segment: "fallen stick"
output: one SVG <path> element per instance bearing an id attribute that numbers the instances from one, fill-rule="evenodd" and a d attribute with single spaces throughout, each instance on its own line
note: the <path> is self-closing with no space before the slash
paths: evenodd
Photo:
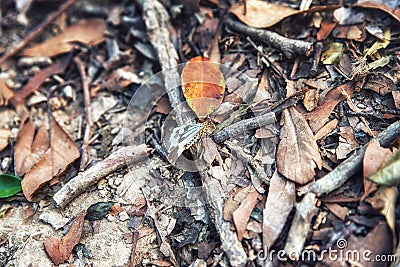
<path id="1" fill-rule="evenodd" d="M 64 12 L 70 7 L 78 1 L 79 0 L 69 0 L 63 4 L 56 10 L 47 16 L 46 17 L 34 30 L 19 43 L 13 48 L 9 51 L 4 54 L 0 59 L 0 64 L 2 63 L 9 58 L 13 56 L 29 44 L 31 44 L 40 34 L 44 29 L 46 27 L 56 19 Z"/>
<path id="2" fill-rule="evenodd" d="M 102 178 L 127 165 L 145 160 L 149 154 L 145 144 L 137 146 L 132 146 L 124 147 L 109 155 L 108 157 L 92 166 L 71 179 L 53 196 L 53 198 L 57 205 L 63 208 L 73 199 L 79 195 L 92 185 L 99 181 Z"/>
<path id="3" fill-rule="evenodd" d="M 280 35 L 277 33 L 263 29 L 259 29 L 250 27 L 231 17 L 226 17 L 225 24 L 233 31 L 239 33 L 245 36 L 249 36 L 257 40 L 275 48 L 281 51 L 290 59 L 294 58 L 297 55 L 304 55 L 308 56 L 312 51 L 313 43 L 299 40 L 290 39 Z"/>
<path id="4" fill-rule="evenodd" d="M 363 157 L 367 145 L 365 145 L 352 155 L 348 159 L 344 161 L 332 171 L 323 177 L 311 184 L 309 184 L 299 189 L 299 194 L 303 195 L 309 192 L 315 193 L 318 196 L 329 193 L 335 190 L 341 186 L 351 177 L 362 168 Z M 389 126 L 389 127 L 377 135 L 376 140 L 378 140 L 381 146 L 386 147 L 396 140 L 400 135 L 400 121 L 397 121 Z"/>

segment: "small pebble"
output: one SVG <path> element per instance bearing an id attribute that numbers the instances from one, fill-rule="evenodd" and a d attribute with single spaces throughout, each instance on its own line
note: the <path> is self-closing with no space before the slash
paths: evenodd
<path id="1" fill-rule="evenodd" d="M 114 180 L 114 184 L 115 186 L 119 186 L 122 182 L 123 179 L 119 177 Z"/>
<path id="2" fill-rule="evenodd" d="M 366 108 L 365 104 L 361 103 L 357 104 L 356 106 L 361 109 L 365 109 Z"/>
<path id="3" fill-rule="evenodd" d="M 74 95 L 73 91 L 72 86 L 68 85 L 67 86 L 63 88 L 63 92 L 66 98 L 71 100 L 74 99 Z"/>
<path id="4" fill-rule="evenodd" d="M 115 135 L 113 134 L 119 134 L 117 133 L 121 130 L 120 129 L 119 127 L 116 127 L 111 130 L 111 134 Z"/>
<path id="5" fill-rule="evenodd" d="M 6 157 L 2 160 L 1 164 L 1 168 L 4 170 L 8 168 L 10 164 L 11 160 L 11 159 L 10 157 Z"/>
<path id="6" fill-rule="evenodd" d="M 105 185 L 103 184 L 104 185 L 100 185 L 96 188 L 98 188 L 98 190 L 102 190 L 105 189 Z"/>
<path id="7" fill-rule="evenodd" d="M 111 222 L 112 222 L 116 221 L 116 217 L 112 216 L 114 215 L 109 214 L 107 215 L 106 216 L 107 220 Z"/>
<path id="8" fill-rule="evenodd" d="M 118 217 L 120 221 L 125 221 L 129 220 L 130 217 L 129 216 L 127 213 L 128 212 L 122 211 L 124 212 L 119 213 Z"/>
<path id="9" fill-rule="evenodd" d="M 114 184 L 114 179 L 113 178 L 109 178 L 107 183 L 109 187 L 110 186 Z"/>

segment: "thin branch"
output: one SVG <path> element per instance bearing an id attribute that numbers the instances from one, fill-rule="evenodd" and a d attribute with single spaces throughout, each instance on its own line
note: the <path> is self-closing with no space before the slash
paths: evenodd
<path id="1" fill-rule="evenodd" d="M 329 193 L 335 190 L 341 186 L 351 177 L 361 169 L 365 150 L 367 145 L 366 145 L 361 148 L 355 153 L 343 162 L 332 171 L 320 179 L 313 183 L 300 188 L 299 193 L 301 194 L 305 194 L 309 192 L 313 192 L 318 196 Z M 377 135 L 376 140 L 378 140 L 381 146 L 386 147 L 396 140 L 400 135 L 400 121 L 396 121 L 396 122 L 392 124 L 386 129 Z"/>
<path id="2" fill-rule="evenodd" d="M 111 154 L 106 158 L 100 162 L 97 163 L 83 172 L 80 173 L 65 184 L 53 197 L 54 200 L 59 207 L 64 207 L 73 199 L 79 195 L 92 185 L 94 184 L 104 177 L 125 166 L 133 163 L 142 161 L 146 159 L 148 155 L 148 151 L 145 144 L 133 147 L 131 146 L 122 148 Z"/>
<path id="3" fill-rule="evenodd" d="M 56 19 L 69 8 L 79 0 L 68 0 L 68 1 L 61 5 L 58 9 L 47 16 L 46 17 L 28 36 L 9 51 L 4 54 L 0 59 L 0 64 L 2 63 L 9 58 L 13 56 L 21 50 L 26 46 L 34 41 L 41 33 L 46 27 Z"/>
<path id="4" fill-rule="evenodd" d="M 241 34 L 245 36 L 249 36 L 257 40 L 275 48 L 281 51 L 290 59 L 294 58 L 297 55 L 309 55 L 312 49 L 313 43 L 299 40 L 296 40 L 284 37 L 274 32 L 263 29 L 259 29 L 250 27 L 231 17 L 227 17 L 225 21 L 226 25 L 233 31 Z"/>
<path id="5" fill-rule="evenodd" d="M 82 150 L 82 154 L 80 166 L 81 172 L 85 168 L 89 159 L 89 141 L 91 136 L 93 123 L 92 118 L 91 104 L 90 97 L 89 87 L 87 75 L 86 75 L 84 63 L 81 61 L 79 57 L 74 57 L 74 61 L 78 68 L 82 81 L 82 85 L 84 100 L 84 106 L 86 117 L 86 123 L 83 141 Z"/>

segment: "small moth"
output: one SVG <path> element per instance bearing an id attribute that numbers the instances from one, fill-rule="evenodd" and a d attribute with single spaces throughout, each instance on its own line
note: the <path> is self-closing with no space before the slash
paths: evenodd
<path id="1" fill-rule="evenodd" d="M 184 151 L 192 146 L 201 139 L 202 135 L 203 135 L 208 131 L 210 124 L 209 122 L 202 122 L 204 123 L 199 123 L 181 126 L 174 128 L 170 136 L 166 139 L 165 146 L 167 150 L 168 158 L 171 162 L 175 162 Z"/>

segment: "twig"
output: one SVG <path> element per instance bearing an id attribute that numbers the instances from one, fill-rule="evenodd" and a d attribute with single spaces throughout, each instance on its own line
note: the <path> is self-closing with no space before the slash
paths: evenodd
<path id="1" fill-rule="evenodd" d="M 86 75 L 84 63 L 79 59 L 81 58 L 75 56 L 74 61 L 78 68 L 82 81 L 82 86 L 84 98 L 84 105 L 86 117 L 86 123 L 83 141 L 80 168 L 81 172 L 85 168 L 89 159 L 89 142 L 92 132 L 92 126 L 93 126 L 91 106 L 89 87 L 88 80 Z"/>
<path id="2" fill-rule="evenodd" d="M 321 42 L 317 42 L 314 46 L 314 51 L 313 64 L 311 69 L 310 72 L 311 75 L 314 76 L 317 74 L 318 69 L 318 65 L 320 61 L 321 53 L 322 55 L 323 44 Z"/>
<path id="3" fill-rule="evenodd" d="M 47 16 L 46 17 L 31 33 L 26 36 L 24 40 L 19 43 L 13 48 L 9 51 L 4 54 L 0 59 L 0 64 L 2 63 L 9 58 L 13 56 L 25 47 L 36 39 L 44 29 L 46 27 L 56 19 L 64 12 L 79 0 L 69 0 L 63 4 L 55 11 Z"/>
<path id="4" fill-rule="evenodd" d="M 228 138 L 237 136 L 248 130 L 254 129 L 267 125 L 275 123 L 276 117 L 275 119 L 275 114 L 274 112 L 270 112 L 265 114 L 238 122 L 230 125 L 222 129 L 213 136 L 213 140 L 217 143 L 221 143 L 228 139 Z"/>
<path id="5" fill-rule="evenodd" d="M 183 97 L 180 91 L 179 84 L 180 86 L 180 76 L 177 68 L 178 62 L 178 54 L 170 38 L 170 34 L 168 30 L 169 22 L 169 16 L 163 5 L 157 1 L 149 0 L 143 0 L 143 15 L 150 41 L 157 53 L 160 64 L 164 73 L 164 80 L 165 86 L 172 108 L 176 107 L 183 102 Z M 179 125 L 179 118 L 177 118 Z"/>
<path id="6" fill-rule="evenodd" d="M 135 267 L 137 265 L 135 261 L 135 256 L 137 244 L 138 239 L 139 235 L 139 234 L 136 230 L 133 232 L 132 239 L 132 243 L 131 252 L 129 260 L 129 267 Z"/>
<path id="7" fill-rule="evenodd" d="M 246 36 L 249 36 L 273 47 L 281 51 L 290 59 L 294 58 L 297 55 L 304 55 L 308 56 L 312 49 L 313 43 L 303 41 L 299 40 L 295 40 L 288 38 L 282 36 L 276 33 L 267 30 L 250 27 L 236 20 L 231 17 L 227 17 L 225 21 L 226 25 L 232 30 Z"/>
<path id="8" fill-rule="evenodd" d="M 53 197 L 54 200 L 58 206 L 65 207 L 70 201 L 83 192 L 89 187 L 94 184 L 102 178 L 125 166 L 125 164 L 130 164 L 142 161 L 147 158 L 148 152 L 145 144 L 133 147 L 134 146 L 124 147 L 113 153 L 103 160 L 97 163 L 83 172 L 80 173 L 65 184 Z"/>
<path id="9" fill-rule="evenodd" d="M 356 152 L 332 171 L 320 179 L 313 183 L 300 188 L 299 193 L 301 194 L 305 194 L 309 192 L 313 192 L 318 196 L 329 193 L 335 190 L 341 186 L 351 177 L 362 168 L 362 163 L 365 150 L 367 145 L 365 145 Z M 386 129 L 377 135 L 376 140 L 378 140 L 381 146 L 386 147 L 396 140 L 400 135 L 400 121 L 396 121 L 396 122 L 392 124 Z"/>

